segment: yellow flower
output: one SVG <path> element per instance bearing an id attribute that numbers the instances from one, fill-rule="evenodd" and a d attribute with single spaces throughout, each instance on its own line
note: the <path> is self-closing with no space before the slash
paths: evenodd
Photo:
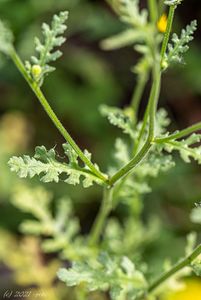
<path id="1" fill-rule="evenodd" d="M 176 292 L 169 293 L 163 300 L 200 300 L 201 298 L 201 280 L 195 279 L 186 281 L 183 289 Z"/>
<path id="2" fill-rule="evenodd" d="M 164 13 L 160 18 L 157 23 L 157 27 L 160 32 L 164 33 L 166 31 L 167 27 L 167 15 Z"/>

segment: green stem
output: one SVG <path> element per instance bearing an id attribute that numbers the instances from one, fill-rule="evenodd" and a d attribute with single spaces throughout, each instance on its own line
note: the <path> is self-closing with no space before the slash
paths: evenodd
<path id="1" fill-rule="evenodd" d="M 34 82 L 28 74 L 25 68 L 23 63 L 17 54 L 15 50 L 14 48 L 10 54 L 10 56 L 14 63 L 25 79 L 31 88 L 46 112 L 56 127 L 65 139 L 71 146 L 78 155 L 83 162 L 87 165 L 92 172 L 94 174 L 104 182 L 107 182 L 107 178 L 99 171 L 97 169 L 94 165 L 85 155 L 79 147 L 71 137 L 58 118 L 52 109 L 41 90 L 37 84 L 38 83 Z"/>
<path id="2" fill-rule="evenodd" d="M 149 118 L 149 132 L 147 140 L 137 155 L 134 156 L 129 163 L 124 166 L 115 174 L 111 177 L 109 181 L 110 185 L 112 185 L 128 173 L 142 161 L 149 151 L 151 147 L 152 143 L 154 139 L 155 119 L 156 109 L 158 101 L 160 91 L 161 81 L 161 73 L 158 67 L 158 63 L 156 60 L 156 63 L 153 74 L 153 83 L 150 95 L 148 104 Z"/>
<path id="3" fill-rule="evenodd" d="M 133 109 L 135 122 L 137 119 L 139 108 L 140 100 L 141 100 L 144 89 L 147 82 L 148 76 L 148 74 L 147 73 L 143 73 L 143 74 L 138 76 L 137 85 L 134 91 L 131 103 L 131 106 Z"/>
<path id="4" fill-rule="evenodd" d="M 201 253 L 201 243 L 191 254 L 184 259 L 179 262 L 173 266 L 170 270 L 163 274 L 149 286 L 148 291 L 148 293 L 150 293 L 154 291 L 159 286 L 173 275 L 185 267 L 191 264 Z"/>
<path id="5" fill-rule="evenodd" d="M 148 104 L 149 114 L 149 140 L 153 141 L 155 133 L 155 119 L 158 102 L 160 92 L 161 84 L 161 73 L 160 69 L 156 66 L 154 72 L 154 76 L 153 80 L 154 80 L 151 92 L 150 99 Z"/>
<path id="6" fill-rule="evenodd" d="M 201 130 L 201 122 L 197 123 L 193 125 L 178 132 L 176 132 L 166 137 L 161 138 L 159 137 L 160 138 L 155 138 L 154 142 L 159 143 L 168 142 L 168 141 L 182 138 L 196 131 Z"/>
<path id="7" fill-rule="evenodd" d="M 91 231 L 89 238 L 89 245 L 92 246 L 96 245 L 99 239 L 104 227 L 105 221 L 112 209 L 112 203 L 113 193 L 113 189 L 111 188 L 105 187 L 104 190 L 103 198 L 100 209 L 93 225 Z"/>
<path id="8" fill-rule="evenodd" d="M 149 107 L 148 104 L 144 114 L 142 126 L 139 133 L 138 137 L 134 146 L 133 153 L 134 156 L 138 151 L 139 147 L 145 132 L 146 127 L 148 123 L 149 113 Z"/>
<path id="9" fill-rule="evenodd" d="M 172 5 L 171 7 L 170 5 L 169 11 L 167 25 L 167 27 L 163 41 L 161 51 L 161 66 L 162 66 L 165 56 L 165 55 L 167 48 L 171 32 L 172 28 L 173 21 L 174 17 L 175 9 L 176 9 L 176 5 Z"/>
<path id="10" fill-rule="evenodd" d="M 158 9 L 156 0 L 148 0 L 148 4 L 150 15 L 151 22 L 154 24 L 157 22 L 158 18 Z"/>
<path id="11" fill-rule="evenodd" d="M 115 174 L 111 177 L 110 182 L 109 180 L 110 185 L 114 185 L 118 180 L 127 174 L 143 160 L 149 151 L 152 145 L 150 140 L 147 140 L 143 147 L 142 148 L 136 156 L 127 164 L 123 167 Z"/>

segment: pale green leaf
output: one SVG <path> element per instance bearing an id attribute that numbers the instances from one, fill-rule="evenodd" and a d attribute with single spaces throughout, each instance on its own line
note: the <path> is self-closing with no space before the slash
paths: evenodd
<path id="1" fill-rule="evenodd" d="M 70 145 L 63 144 L 64 151 L 69 161 L 68 163 L 60 162 L 57 158 L 56 153 L 54 149 L 47 150 L 44 146 L 36 147 L 35 154 L 33 158 L 26 155 L 22 157 L 12 157 L 8 163 L 12 171 L 17 173 L 20 178 L 33 177 L 37 175 L 40 176 L 41 181 L 46 183 L 51 182 L 58 182 L 63 179 L 67 184 L 76 185 L 80 183 L 80 178 L 83 177 L 82 183 L 85 188 L 90 187 L 94 182 L 98 184 L 102 184 L 101 180 L 94 175 L 88 168 L 87 166 L 81 167 L 78 165 L 77 155 Z M 61 179 L 61 175 L 66 175 L 66 176 Z"/>
<path id="2" fill-rule="evenodd" d="M 196 275 L 197 276 L 201 277 L 201 258 L 200 260 L 199 258 L 195 260 L 191 265 L 191 266 L 193 270 Z"/>
<path id="3" fill-rule="evenodd" d="M 145 38 L 145 33 L 144 31 L 129 29 L 126 30 L 118 34 L 108 38 L 104 39 L 101 43 L 101 48 L 105 50 L 113 50 L 121 48 L 127 46 L 133 45 L 137 42 L 142 42 Z"/>
<path id="4" fill-rule="evenodd" d="M 99 257 L 97 262 L 91 265 L 88 263 L 81 262 L 73 264 L 71 268 L 67 269 L 60 269 L 58 273 L 59 279 L 67 284 L 67 286 L 78 286 L 81 284 L 85 284 L 88 290 L 91 291 L 100 290 L 104 291 L 109 290 L 111 295 L 112 299 L 120 299 L 122 291 L 127 293 L 132 290 L 144 290 L 146 287 L 146 281 L 142 273 L 136 270 L 134 264 L 127 258 L 123 258 L 123 262 L 115 259 L 111 259 L 106 253 L 102 253 Z"/>
<path id="5" fill-rule="evenodd" d="M 201 226 L 201 204 L 199 204 L 199 206 L 194 208 L 191 213 L 191 221 L 194 223 L 200 224 Z"/>
<path id="6" fill-rule="evenodd" d="M 173 140 L 162 143 L 159 144 L 158 147 L 162 148 L 168 152 L 170 153 L 175 150 L 177 150 L 180 154 L 181 158 L 187 163 L 189 163 L 191 162 L 191 158 L 195 160 L 199 164 L 201 164 L 201 146 L 193 147 L 193 145 L 201 141 L 201 135 L 193 133 L 192 135 L 185 139 L 179 141 Z"/>
<path id="7" fill-rule="evenodd" d="M 35 82 L 36 81 L 39 85 L 42 85 L 45 76 L 49 73 L 55 70 L 55 68 L 49 65 L 52 61 L 53 62 L 58 59 L 62 54 L 62 52 L 58 50 L 55 50 L 55 47 L 59 47 L 67 40 L 62 36 L 67 28 L 65 23 L 68 18 L 68 12 L 64 11 L 59 13 L 58 15 L 54 15 L 50 26 L 43 22 L 42 26 L 43 41 L 36 37 L 35 40 L 35 49 L 37 53 L 37 56 L 31 56 L 30 62 L 26 61 L 25 65 L 28 72 Z"/>
<path id="8" fill-rule="evenodd" d="M 129 136 L 133 138 L 135 135 L 134 136 L 133 124 L 132 119 L 130 115 L 126 113 L 126 111 L 115 107 L 111 107 L 104 105 L 103 104 L 100 108 L 100 111 L 103 116 L 108 118 L 109 122 L 113 125 L 118 127 L 118 128 L 122 129 L 124 133 L 129 135 Z"/>
<path id="9" fill-rule="evenodd" d="M 182 29 L 181 35 L 179 38 L 178 35 L 175 33 L 173 34 L 172 39 L 172 43 L 169 43 L 168 46 L 168 52 L 167 52 L 165 60 L 167 61 L 167 63 L 175 62 L 182 63 L 183 61 L 183 55 L 189 48 L 188 44 L 193 40 L 193 35 L 195 31 L 197 28 L 197 21 L 195 20 L 191 22 L 190 25 L 187 25 L 186 29 Z"/>
<path id="10" fill-rule="evenodd" d="M 107 0 L 114 10 L 120 17 L 120 19 L 124 22 L 136 27 L 138 27 L 145 26 L 147 23 L 148 13 L 146 9 L 142 9 L 140 12 L 139 1 L 140 0 Z"/>
<path id="11" fill-rule="evenodd" d="M 0 20 L 0 51 L 6 54 L 9 54 L 12 49 L 13 45 L 13 35 L 9 28 Z"/>

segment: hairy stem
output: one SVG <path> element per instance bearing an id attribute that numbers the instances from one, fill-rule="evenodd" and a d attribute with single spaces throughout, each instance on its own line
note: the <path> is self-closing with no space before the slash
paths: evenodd
<path id="1" fill-rule="evenodd" d="M 182 138 L 196 131 L 201 130 L 201 122 L 199 122 L 195 124 L 178 132 L 176 132 L 166 137 L 161 138 L 159 137 L 160 138 L 155 138 L 154 142 L 159 143 L 168 142 L 168 141 Z"/>
<path id="2" fill-rule="evenodd" d="M 171 32 L 172 28 L 173 21 L 174 17 L 175 9 L 176 9 L 176 5 L 172 5 L 171 7 L 170 5 L 169 11 L 167 25 L 167 27 L 163 41 L 161 51 L 161 66 L 162 66 L 165 56 L 165 55 L 167 48 Z"/>
<path id="3" fill-rule="evenodd" d="M 56 127 L 65 139 L 71 146 L 78 155 L 83 162 L 87 165 L 92 172 L 94 174 L 103 181 L 107 183 L 107 178 L 103 175 L 85 155 L 79 147 L 72 138 L 68 132 L 64 127 L 58 118 L 49 104 L 37 83 L 32 80 L 28 74 L 24 66 L 24 65 L 14 49 L 11 51 L 10 56 L 14 63 L 25 79 L 31 88 L 46 112 Z"/>
<path id="4" fill-rule="evenodd" d="M 93 225 L 91 231 L 89 238 L 89 245 L 92 246 L 96 245 L 99 240 L 101 234 L 103 230 L 104 225 L 107 218 L 112 209 L 112 199 L 113 189 L 111 188 L 105 187 L 104 189 L 103 198 L 100 209 Z"/>
<path id="5" fill-rule="evenodd" d="M 148 294 L 152 292 L 168 279 L 176 273 L 185 267 L 190 265 L 201 253 L 201 243 L 191 254 L 176 264 L 168 271 L 163 274 L 149 286 L 148 290 Z"/>

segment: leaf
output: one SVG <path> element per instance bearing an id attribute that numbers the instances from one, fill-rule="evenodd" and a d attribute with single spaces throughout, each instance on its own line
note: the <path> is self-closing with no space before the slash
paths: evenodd
<path id="1" fill-rule="evenodd" d="M 12 49 L 13 45 L 13 35 L 9 28 L 0 20 L 0 51 L 4 53 L 5 54 L 9 54 Z"/>
<path id="2" fill-rule="evenodd" d="M 109 121 L 112 125 L 116 126 L 121 129 L 122 129 L 125 134 L 127 134 L 132 138 L 135 136 L 133 131 L 133 124 L 132 119 L 130 115 L 125 112 L 127 111 L 114 107 L 110 107 L 105 105 L 101 105 L 100 110 L 101 114 L 105 117 L 107 117 Z"/>
<path id="3" fill-rule="evenodd" d="M 191 266 L 193 270 L 196 275 L 197 276 L 201 277 L 201 258 L 200 260 L 199 258 L 195 260 L 191 265 Z"/>
<path id="4" fill-rule="evenodd" d="M 165 0 L 164 3 L 169 6 L 173 6 L 181 4 L 181 2 L 184 0 Z"/>
<path id="5" fill-rule="evenodd" d="M 166 110 L 162 108 L 161 108 L 157 111 L 156 122 L 156 135 L 161 135 L 165 133 L 166 131 L 167 133 L 167 128 L 170 124 L 171 121 L 170 120 L 168 116 L 168 114 Z"/>
<path id="6" fill-rule="evenodd" d="M 197 28 L 197 21 L 195 20 L 191 22 L 190 25 L 187 25 L 186 29 L 182 29 L 180 39 L 176 33 L 173 34 L 172 39 L 172 45 L 170 42 L 168 45 L 168 52 L 167 52 L 165 60 L 169 63 L 175 62 L 182 63 L 183 61 L 183 55 L 189 48 L 188 44 L 193 40 L 193 35 L 195 31 Z"/>
<path id="7" fill-rule="evenodd" d="M 147 23 L 148 13 L 146 9 L 144 9 L 140 11 L 139 4 L 139 0 L 107 0 L 108 2 L 114 10 L 120 17 L 120 19 L 124 22 L 136 27 L 138 27 L 145 26 Z"/>
<path id="8" fill-rule="evenodd" d="M 81 262 L 77 263 L 73 263 L 72 267 L 68 269 L 59 269 L 58 274 L 59 279 L 67 284 L 67 286 L 78 286 L 84 283 L 89 291 L 101 290 L 103 291 L 110 290 L 110 295 L 112 299 L 116 300 L 120 299 L 122 292 L 126 292 L 127 293 L 132 290 L 144 290 L 146 287 L 146 281 L 142 273 L 136 270 L 134 265 L 128 258 L 124 258 L 119 261 L 110 258 L 107 253 L 102 253 L 94 264 L 92 264 Z"/>
<path id="9" fill-rule="evenodd" d="M 52 196 L 52 194 L 43 188 L 41 187 L 37 187 L 33 189 L 31 189 L 23 185 L 20 185 L 15 188 L 11 200 L 12 204 L 16 206 L 17 208 L 26 213 L 31 213 L 36 219 L 49 222 L 48 223 L 48 225 L 51 218 L 50 211 L 50 207 L 49 207 Z M 38 225 L 35 223 L 31 225 Z M 30 223 L 27 225 L 30 226 Z"/>
<path id="10" fill-rule="evenodd" d="M 199 206 L 193 209 L 191 213 L 191 220 L 193 223 L 200 224 L 201 226 L 201 205 L 199 205 Z"/>
<path id="11" fill-rule="evenodd" d="M 141 42 L 145 39 L 146 35 L 144 31 L 136 30 L 132 29 L 128 29 L 118 34 L 108 38 L 104 39 L 101 43 L 101 48 L 105 50 L 113 50 L 118 49 L 123 47 L 132 45 L 137 42 Z"/>
<path id="12" fill-rule="evenodd" d="M 153 242 L 157 241 L 158 237 L 160 233 L 160 224 L 157 218 L 150 218 L 149 222 L 145 225 L 139 218 L 141 213 L 141 207 L 139 208 L 133 213 L 125 219 L 122 225 L 118 220 L 114 218 L 110 218 L 107 222 L 106 227 L 104 234 L 103 247 L 115 255 L 119 256 L 126 255 L 131 258 L 133 258 L 139 254 L 139 249 L 142 253 L 142 249 L 146 249 L 146 246 Z M 133 266 L 127 266 L 123 265 L 122 267 L 127 268 L 133 268 Z M 122 249 L 122 243 L 124 246 Z M 141 204 L 140 198 L 139 203 Z M 130 229 L 133 228 L 133 230 Z"/>
<path id="13" fill-rule="evenodd" d="M 193 146 L 195 144 L 200 142 L 201 140 L 201 135 L 193 133 L 192 135 L 191 135 L 187 138 L 180 141 L 174 141 L 176 140 L 169 141 L 162 143 L 158 144 L 158 147 L 162 148 L 168 152 L 171 153 L 171 152 L 176 150 L 179 151 L 181 157 L 186 163 L 190 163 L 191 162 L 191 158 L 198 162 L 198 164 L 201 164 L 201 146 L 194 147 L 190 147 Z"/>
<path id="14" fill-rule="evenodd" d="M 63 146 L 65 153 L 68 158 L 69 162 L 65 163 L 58 161 L 55 150 L 53 149 L 47 150 L 44 146 L 36 147 L 35 154 L 33 158 L 26 155 L 22 157 L 17 157 L 15 156 L 10 159 L 8 163 L 12 171 L 17 173 L 20 178 L 33 177 L 37 175 L 40 176 L 40 180 L 46 183 L 54 181 L 58 183 L 61 179 L 61 175 L 66 175 L 63 180 L 67 183 L 72 185 L 76 185 L 80 183 L 80 178 L 83 177 L 82 183 L 84 188 L 90 187 L 94 182 L 101 185 L 102 183 L 100 179 L 89 170 L 87 166 L 80 167 L 78 163 L 78 156 L 69 144 L 64 144 Z"/>
<path id="15" fill-rule="evenodd" d="M 20 225 L 20 230 L 25 234 L 39 235 L 48 236 L 48 239 L 44 239 L 42 243 L 42 249 L 46 252 L 56 252 L 65 250 L 68 254 L 68 258 L 71 257 L 75 258 L 75 254 L 71 254 L 76 252 L 74 248 L 74 242 L 80 230 L 79 220 L 75 217 L 71 200 L 68 198 L 62 198 L 57 200 L 56 212 L 54 216 L 51 212 L 51 205 L 52 197 L 51 193 L 47 192 L 43 187 L 38 187 L 30 188 L 26 186 L 20 185 L 15 190 L 12 196 L 11 200 L 12 204 L 22 211 L 26 213 L 32 214 L 35 220 L 24 220 Z M 78 245 L 76 244 L 75 249 Z"/>
<path id="16" fill-rule="evenodd" d="M 28 72 L 35 82 L 36 81 L 39 85 L 42 85 L 45 76 L 56 69 L 49 64 L 58 59 L 62 54 L 62 52 L 58 50 L 54 51 L 55 47 L 59 47 L 67 40 L 62 36 L 65 31 L 68 27 L 64 24 L 68 18 L 68 12 L 64 11 L 59 13 L 59 15 L 54 15 L 52 21 L 51 26 L 45 23 L 42 24 L 43 41 L 36 37 L 35 40 L 35 49 L 39 56 L 32 56 L 30 61 L 25 61 L 25 65 Z"/>

